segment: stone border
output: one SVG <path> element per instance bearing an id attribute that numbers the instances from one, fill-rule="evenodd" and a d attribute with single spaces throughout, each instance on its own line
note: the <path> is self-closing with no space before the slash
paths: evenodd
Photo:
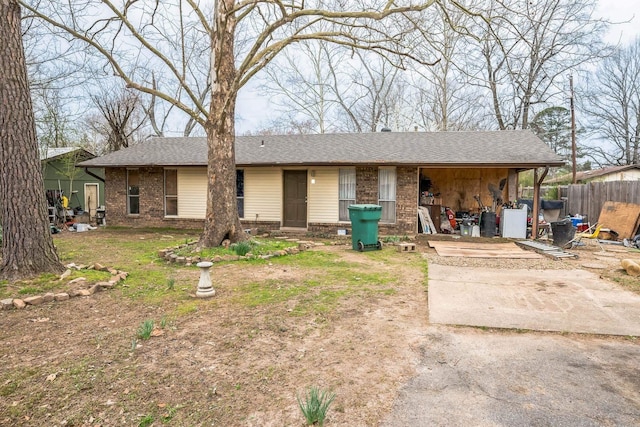
<path id="1" fill-rule="evenodd" d="M 120 281 L 124 281 L 129 274 L 126 272 L 106 267 L 96 263 L 89 266 L 70 264 L 66 265 L 67 270 L 60 276 L 60 282 L 70 276 L 72 269 L 79 270 L 87 270 L 108 271 L 113 276 L 108 282 L 97 282 L 94 284 L 88 284 L 85 278 L 81 277 L 69 281 L 68 284 L 80 286 L 68 292 L 55 293 L 51 292 L 40 295 L 31 296 L 23 299 L 17 298 L 11 298 L 0 300 L 0 310 L 19 309 L 23 309 L 30 305 L 38 305 L 49 302 L 56 302 L 69 300 L 71 298 L 83 296 L 90 296 L 97 292 L 115 287 Z"/>
<path id="2" fill-rule="evenodd" d="M 193 242 L 179 245 L 171 248 L 160 249 L 157 254 L 159 258 L 163 259 L 169 263 L 181 264 L 187 266 L 194 266 L 199 262 L 207 261 L 215 263 L 230 261 L 234 261 L 256 259 L 270 259 L 270 258 L 296 254 L 310 249 L 315 246 L 322 246 L 325 244 L 295 239 L 284 238 L 285 241 L 296 243 L 298 247 L 293 247 L 263 255 L 255 255 L 248 253 L 244 256 L 233 255 L 215 256 L 210 258 L 197 256 L 195 257 L 186 257 L 175 254 L 175 251 L 194 245 L 198 242 Z"/>

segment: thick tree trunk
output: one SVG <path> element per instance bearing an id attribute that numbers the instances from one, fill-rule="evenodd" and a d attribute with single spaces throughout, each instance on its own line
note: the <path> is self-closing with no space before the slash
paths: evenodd
<path id="1" fill-rule="evenodd" d="M 237 21 L 233 14 L 225 11 L 233 9 L 234 0 L 219 0 L 219 6 L 214 18 L 216 31 L 212 34 L 212 98 L 210 112 L 205 127 L 208 143 L 208 177 L 207 206 L 204 229 L 199 242 L 200 246 L 207 247 L 219 246 L 225 238 L 235 242 L 246 238 L 238 216 L 236 190 L 235 137 L 234 117 L 237 92 L 234 81 L 236 74 L 234 59 L 234 38 Z"/>
<path id="2" fill-rule="evenodd" d="M 58 258 L 50 232 L 41 167 L 39 158 L 34 119 L 28 84 L 20 23 L 20 10 L 16 0 L 0 0 L 0 84 L 0 222 L 2 222 L 2 261 L 0 265 L 0 278 L 12 281 L 29 277 L 46 272 L 60 273 L 64 269 Z"/>

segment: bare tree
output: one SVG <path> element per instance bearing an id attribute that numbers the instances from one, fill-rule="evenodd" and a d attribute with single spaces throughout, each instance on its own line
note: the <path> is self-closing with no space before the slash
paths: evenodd
<path id="1" fill-rule="evenodd" d="M 589 156 L 597 163 L 603 165 L 627 165 L 640 163 L 640 37 L 626 47 L 618 48 L 613 55 L 605 59 L 595 73 L 593 81 L 589 82 L 585 97 L 584 109 L 590 119 L 590 128 L 593 132 L 597 142 L 588 148 Z"/>
<path id="2" fill-rule="evenodd" d="M 86 43 L 105 58 L 114 73 L 125 81 L 127 87 L 153 95 L 179 108 L 204 128 L 208 139 L 208 174 L 207 208 L 204 230 L 199 243 L 204 246 L 217 246 L 226 238 L 239 241 L 244 235 L 237 213 L 235 190 L 235 108 L 238 91 L 288 46 L 305 40 L 319 39 L 356 49 L 367 49 L 389 57 L 393 56 L 399 65 L 410 59 L 420 59 L 412 50 L 411 25 L 407 24 L 406 17 L 442 3 L 435 0 L 397 2 L 377 0 L 342 1 L 329 2 L 322 0 L 310 1 L 214 0 L 212 10 L 202 9 L 195 0 L 158 2 L 129 1 L 121 5 L 110 0 L 103 0 L 100 5 L 81 0 L 59 4 L 20 0 L 24 7 L 54 28 L 68 32 L 76 42 Z M 171 40 L 182 40 L 181 34 L 189 35 L 206 34 L 210 41 L 211 65 L 211 94 L 209 106 L 201 102 L 186 50 L 181 43 L 170 43 Z M 181 88 L 180 98 L 173 96 L 169 90 L 150 84 L 150 69 L 162 70 L 162 76 Z M 130 54 L 134 45 L 139 50 L 137 54 Z M 94 19 L 98 10 L 100 18 Z"/>
<path id="3" fill-rule="evenodd" d="M 414 89 L 411 104 L 415 106 L 413 122 L 428 130 L 441 131 L 478 129 L 483 125 L 486 108 L 483 94 L 465 71 L 469 65 L 467 54 L 469 42 L 458 29 L 467 27 L 471 21 L 471 17 L 459 11 L 444 12 L 436 8 L 422 15 L 416 25 L 422 35 L 422 42 L 434 57 L 432 66 L 415 66 L 410 68 L 411 85 Z M 456 28 L 449 25 L 449 21 L 456 22 Z"/>
<path id="4" fill-rule="evenodd" d="M 470 63 L 479 65 L 470 71 L 491 96 L 494 119 L 499 129 L 527 128 L 537 105 L 546 106 L 561 93 L 561 82 L 569 71 L 589 62 L 602 58 L 606 49 L 602 42 L 602 35 L 607 23 L 592 16 L 597 4 L 597 0 L 493 0 L 476 6 L 483 9 L 486 17 L 474 31 L 474 38 L 477 47 Z"/>
<path id="5" fill-rule="evenodd" d="M 279 123 L 289 123 L 299 130 L 308 129 L 306 125 L 301 127 L 298 125 L 312 123 L 312 129 L 317 133 L 324 133 L 336 130 L 335 119 L 336 102 L 335 93 L 339 91 L 333 73 L 333 64 L 339 64 L 346 59 L 346 50 L 323 41 L 315 40 L 305 40 L 286 50 L 264 70 L 264 82 L 261 86 L 261 93 L 271 98 L 271 104 L 275 105 L 285 117 L 275 121 Z"/>
<path id="6" fill-rule="evenodd" d="M 369 51 L 356 51 L 353 56 L 358 60 L 350 63 L 349 81 L 350 85 L 341 94 L 338 102 L 346 114 L 342 115 L 345 122 L 344 127 L 350 131 L 365 132 L 375 132 L 384 128 L 392 128 L 399 129 L 404 127 L 407 121 L 405 116 L 406 112 L 404 106 L 406 85 L 402 76 L 402 69 L 387 58 L 376 55 Z"/>
<path id="7" fill-rule="evenodd" d="M 135 143 L 134 136 L 139 129 L 144 126 L 146 117 L 142 112 L 142 107 L 140 102 L 138 93 L 126 89 L 124 90 L 106 91 L 99 95 L 92 95 L 91 98 L 94 104 L 100 112 L 100 117 L 92 121 L 92 126 L 97 133 L 102 135 L 104 139 L 104 149 L 99 152 L 109 152 L 116 151 L 134 144 Z"/>
<path id="8" fill-rule="evenodd" d="M 40 111 L 35 117 L 38 134 L 38 140 L 40 148 L 45 152 L 49 148 L 65 147 L 74 145 L 78 132 L 72 120 L 72 113 L 65 108 L 65 102 L 60 91 L 56 87 L 48 88 L 36 85 L 36 89 L 39 93 L 34 98 L 34 102 L 39 101 L 40 107 Z"/>
<path id="9" fill-rule="evenodd" d="M 47 272 L 57 273 L 63 271 L 54 246 L 49 227 L 42 173 L 40 165 L 33 112 L 28 83 L 20 23 L 20 8 L 16 0 L 0 0 L 0 42 L 2 58 L 0 62 L 0 163 L 2 170 L 0 177 L 0 222 L 2 222 L 2 259 L 0 263 L 0 278 L 12 281 Z"/>

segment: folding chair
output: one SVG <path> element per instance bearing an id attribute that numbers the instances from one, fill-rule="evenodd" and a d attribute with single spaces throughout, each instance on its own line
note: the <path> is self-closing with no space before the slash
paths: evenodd
<path id="1" fill-rule="evenodd" d="M 597 243 L 601 250 L 601 251 L 605 251 L 604 247 L 600 243 L 598 239 L 600 232 L 602 228 L 602 224 L 594 224 L 584 231 L 579 233 L 575 234 L 574 238 L 565 245 L 565 248 L 569 248 L 572 249 L 578 246 L 584 246 L 586 242 L 582 242 L 583 239 L 587 239 L 587 241 L 593 240 Z"/>

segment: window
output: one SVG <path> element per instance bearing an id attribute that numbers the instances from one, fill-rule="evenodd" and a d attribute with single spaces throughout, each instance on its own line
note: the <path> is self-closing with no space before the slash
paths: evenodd
<path id="1" fill-rule="evenodd" d="M 240 218 L 244 218 L 244 170 L 236 170 L 236 189 L 237 201 L 238 215 Z"/>
<path id="2" fill-rule="evenodd" d="M 355 204 L 356 194 L 356 173 L 355 168 L 339 169 L 339 221 L 349 221 L 349 214 L 348 207 L 353 204 Z"/>
<path id="3" fill-rule="evenodd" d="M 127 170 L 127 213 L 131 215 L 137 215 L 140 213 L 139 204 L 139 173 L 137 169 L 133 169 L 131 170 Z"/>
<path id="4" fill-rule="evenodd" d="M 379 203 L 382 207 L 382 214 L 380 222 L 394 223 L 396 219 L 396 170 L 392 168 L 379 168 Z"/>
<path id="5" fill-rule="evenodd" d="M 165 216 L 178 216 L 178 196 L 177 183 L 178 179 L 177 174 L 177 170 L 173 169 L 165 169 L 164 183 L 165 211 Z"/>

